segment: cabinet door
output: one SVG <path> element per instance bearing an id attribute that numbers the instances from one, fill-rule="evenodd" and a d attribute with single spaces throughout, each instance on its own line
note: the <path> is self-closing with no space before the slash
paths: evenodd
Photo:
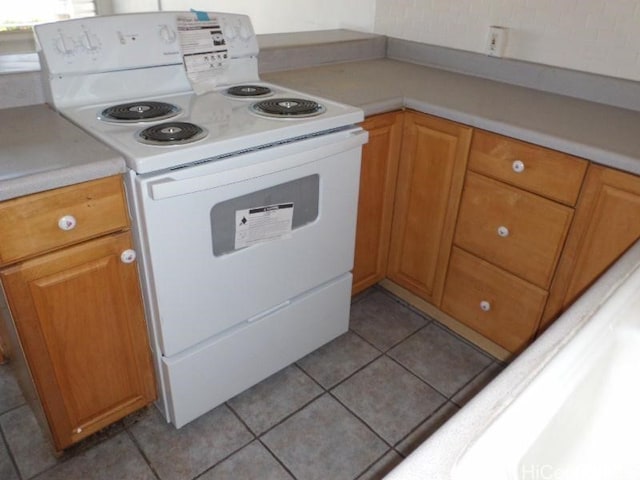
<path id="1" fill-rule="evenodd" d="M 395 112 L 369 117 L 362 126 L 369 132 L 369 141 L 363 147 L 355 247 L 352 294 L 355 294 L 382 280 L 386 275 L 389 242 L 399 155 L 400 151 L 403 112 Z"/>
<path id="2" fill-rule="evenodd" d="M 563 255 L 554 279 L 541 327 L 543 328 L 572 303 L 586 289 L 640 237 L 640 177 L 597 165 L 590 165 L 581 196 L 578 202 L 574 219 Z"/>
<path id="3" fill-rule="evenodd" d="M 472 128 L 434 117 L 409 111 L 405 117 L 395 205 L 389 257 L 388 278 L 436 306 L 440 304 L 452 241 L 472 133 Z"/>
<path id="4" fill-rule="evenodd" d="M 126 232 L 100 238 L 7 268 L 0 273 L 35 384 L 52 432 L 56 447 L 61 449 L 153 401 L 155 397 L 154 379 L 135 262 L 122 263 L 120 253 L 132 246 L 130 234 Z"/>

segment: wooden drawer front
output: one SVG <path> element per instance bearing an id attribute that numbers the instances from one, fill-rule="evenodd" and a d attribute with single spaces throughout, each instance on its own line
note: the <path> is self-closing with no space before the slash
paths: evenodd
<path id="1" fill-rule="evenodd" d="M 472 255 L 454 247 L 450 262 L 441 309 L 458 320 L 511 352 L 516 352 L 523 348 L 534 335 L 546 301 L 547 292 Z"/>
<path id="2" fill-rule="evenodd" d="M 7 264 L 107 233 L 119 230 L 128 226 L 128 216 L 125 204 L 122 182 L 119 175 L 102 179 L 22 197 L 0 203 L 0 264 Z M 59 219 L 69 215 L 75 218 L 76 226 L 68 231 L 59 227 Z"/>
<path id="3" fill-rule="evenodd" d="M 454 242 L 457 245 L 545 289 L 549 286 L 573 216 L 573 209 L 479 175 L 469 172 L 465 184 Z"/>
<path id="4" fill-rule="evenodd" d="M 468 167 L 472 170 L 571 206 L 576 203 L 588 164 L 585 160 L 559 152 L 480 130 L 475 130 L 471 148 Z M 519 168 L 519 164 L 513 162 L 520 162 L 523 169 Z"/>

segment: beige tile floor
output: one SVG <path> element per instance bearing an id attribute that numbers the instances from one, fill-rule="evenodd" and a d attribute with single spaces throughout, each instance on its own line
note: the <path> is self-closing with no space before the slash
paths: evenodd
<path id="1" fill-rule="evenodd" d="M 326 480 L 377 479 L 382 477 L 420 444 L 503 368 L 501 364 L 437 323 L 410 308 L 382 289 L 375 287 L 357 297 L 353 302 L 349 332 L 265 380 L 179 430 L 167 425 L 153 407 L 139 412 L 73 447 L 60 458 L 54 456 L 16 384 L 8 366 L 0 366 L 0 480 L 29 479 L 155 479 L 166 480 L 273 479 Z"/>

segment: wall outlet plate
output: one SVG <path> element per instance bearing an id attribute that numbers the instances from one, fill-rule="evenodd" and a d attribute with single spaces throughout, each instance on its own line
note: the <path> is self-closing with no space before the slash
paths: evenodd
<path id="1" fill-rule="evenodd" d="M 499 57 L 503 57 L 505 52 L 508 34 L 508 29 L 504 27 L 494 26 L 490 26 L 485 48 L 485 53 L 490 56 Z"/>

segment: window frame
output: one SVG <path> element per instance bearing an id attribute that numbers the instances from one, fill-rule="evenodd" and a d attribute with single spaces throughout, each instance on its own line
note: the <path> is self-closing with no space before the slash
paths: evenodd
<path id="1" fill-rule="evenodd" d="M 18 30 L 0 31 L 0 55 L 18 55 L 34 53 L 36 49 L 35 39 L 31 27 Z M 81 4 L 88 3 L 93 3 L 95 10 L 95 15 L 104 15 L 113 13 L 112 0 L 71 0 L 75 3 Z"/>

